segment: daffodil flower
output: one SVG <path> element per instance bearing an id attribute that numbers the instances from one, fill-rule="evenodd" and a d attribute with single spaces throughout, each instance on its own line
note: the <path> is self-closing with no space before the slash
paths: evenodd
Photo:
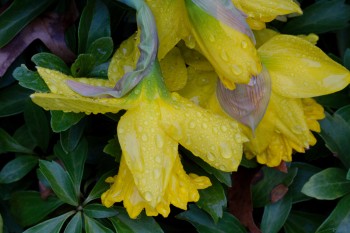
<path id="1" fill-rule="evenodd" d="M 185 0 L 179 1 L 165 0 L 148 0 L 147 3 L 154 14 L 160 39 L 159 59 L 162 59 L 181 39 L 185 41 L 187 46 L 198 49 L 210 62 L 220 77 L 221 80 L 228 89 L 235 89 L 235 83 L 249 83 L 251 76 L 257 75 L 261 70 L 261 65 L 254 44 L 254 35 L 246 22 L 245 17 L 229 0 Z"/>
<path id="2" fill-rule="evenodd" d="M 247 21 L 250 27 L 254 30 L 260 30 L 266 27 L 265 23 L 274 20 L 278 16 L 280 16 L 293 13 L 302 14 L 302 11 L 298 5 L 292 0 L 269 0 L 271 1 L 263 0 L 253 0 L 249 1 L 243 0 L 232 0 L 233 4 L 240 10 L 248 16 Z"/>

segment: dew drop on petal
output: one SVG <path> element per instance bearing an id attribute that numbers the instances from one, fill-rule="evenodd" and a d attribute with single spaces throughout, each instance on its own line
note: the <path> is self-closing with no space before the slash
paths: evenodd
<path id="1" fill-rule="evenodd" d="M 209 37 L 209 41 L 214 42 L 215 40 L 215 36 L 212 34 L 210 34 Z"/>
<path id="2" fill-rule="evenodd" d="M 222 49 L 221 52 L 221 57 L 224 61 L 228 61 L 228 56 L 226 51 L 224 50 L 226 49 Z"/>
<path id="3" fill-rule="evenodd" d="M 228 130 L 226 126 L 221 126 L 221 130 L 224 132 L 226 132 Z"/>
<path id="4" fill-rule="evenodd" d="M 158 169 L 156 169 L 153 171 L 154 175 L 155 180 L 156 179 L 159 179 L 161 175 L 161 173 L 160 169 L 156 168 Z"/>
<path id="5" fill-rule="evenodd" d="M 228 159 L 228 158 L 232 157 L 232 154 L 229 146 L 225 143 L 221 143 L 220 146 L 220 150 L 222 157 Z"/>
<path id="6" fill-rule="evenodd" d="M 148 140 L 148 136 L 145 134 L 143 134 L 141 138 L 142 140 L 142 141 L 146 142 Z"/>
<path id="7" fill-rule="evenodd" d="M 164 145 L 164 141 L 162 136 L 158 134 L 157 136 L 156 134 L 156 145 L 158 148 L 162 148 Z"/>
<path id="8" fill-rule="evenodd" d="M 212 162 L 213 160 L 214 162 L 215 158 L 214 156 L 210 151 L 207 155 L 207 159 Z"/>
<path id="9" fill-rule="evenodd" d="M 208 125 L 205 123 L 203 123 L 202 126 L 204 129 L 208 128 Z"/>
<path id="10" fill-rule="evenodd" d="M 241 47 L 244 49 L 246 49 L 248 45 L 248 43 L 247 42 L 243 40 L 241 43 Z"/>
<path id="11" fill-rule="evenodd" d="M 194 121 L 191 121 L 189 124 L 189 128 L 192 129 L 194 129 L 196 125 Z"/>
<path id="12" fill-rule="evenodd" d="M 151 193 L 149 192 L 145 192 L 144 196 L 145 200 L 149 202 L 152 201 L 153 197 Z"/>

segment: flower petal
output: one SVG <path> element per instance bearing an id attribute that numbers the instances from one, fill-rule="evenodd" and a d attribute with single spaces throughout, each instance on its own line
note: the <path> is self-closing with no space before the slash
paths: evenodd
<path id="1" fill-rule="evenodd" d="M 177 142 L 165 134 L 159 125 L 160 113 L 158 105 L 146 99 L 135 108 L 129 110 L 123 115 L 118 124 L 118 138 L 128 167 L 133 175 L 135 183 L 142 197 L 154 208 L 161 199 L 165 192 L 174 163 L 178 153 L 177 148 Z"/>
<path id="2" fill-rule="evenodd" d="M 234 89 L 236 83 L 249 83 L 250 77 L 260 73 L 261 65 L 256 50 L 252 41 L 246 34 L 220 21 L 189 0 L 186 0 L 187 9 L 192 26 L 192 32 L 201 51 L 213 66 L 220 77 L 221 80 L 227 88 Z"/>
<path id="3" fill-rule="evenodd" d="M 241 160 L 243 146 L 242 143 L 246 141 L 246 137 L 241 132 L 236 122 L 227 118 L 211 113 L 194 104 L 190 101 L 173 92 L 172 96 L 174 101 L 174 105 L 165 105 L 161 107 L 161 113 L 162 117 L 161 125 L 171 137 L 193 153 L 194 155 L 198 156 L 212 166 L 224 171 L 236 171 Z"/>
<path id="4" fill-rule="evenodd" d="M 294 98 L 307 98 L 332 93 L 341 90 L 349 84 L 350 80 L 350 72 L 345 68 L 328 57 L 323 51 L 304 39 L 299 38 L 295 36 L 285 35 L 277 35 L 268 41 L 257 50 L 263 63 L 269 71 L 272 81 L 272 90 L 282 96 Z"/>

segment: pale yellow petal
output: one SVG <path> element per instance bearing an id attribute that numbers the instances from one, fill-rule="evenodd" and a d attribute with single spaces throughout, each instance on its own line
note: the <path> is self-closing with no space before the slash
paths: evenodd
<path id="1" fill-rule="evenodd" d="M 279 34 L 277 31 L 270 29 L 262 29 L 264 30 L 254 31 L 254 35 L 256 40 L 256 48 L 258 48 L 265 43 L 270 39 L 275 36 Z"/>
<path id="2" fill-rule="evenodd" d="M 333 93 L 342 89 L 348 85 L 350 81 L 350 72 L 345 68 L 328 57 L 323 51 L 307 41 L 296 36 L 284 35 L 277 35 L 268 41 L 257 50 L 263 63 L 269 71 L 272 81 L 272 90 L 282 96 L 294 98 L 305 98 Z"/>
<path id="3" fill-rule="evenodd" d="M 194 155 L 198 156 L 212 166 L 224 171 L 236 171 L 241 160 L 243 146 L 242 145 L 247 139 L 241 132 L 236 121 L 214 114 L 194 104 L 190 101 L 182 97 L 175 93 L 173 93 L 174 106 L 170 105 L 161 108 L 162 113 L 162 126 L 171 137 L 193 153 Z"/>
<path id="4" fill-rule="evenodd" d="M 195 49 L 191 49 L 186 46 L 185 43 L 181 42 L 177 45 L 179 48 L 184 59 L 186 64 L 196 70 L 201 71 L 214 71 L 214 69 L 210 62 L 199 52 Z"/>
<path id="5" fill-rule="evenodd" d="M 186 65 L 183 58 L 182 57 L 180 51 L 177 47 L 174 47 L 160 62 L 160 64 L 164 80 L 166 86 L 169 91 L 177 91 L 181 89 L 186 85 L 187 79 L 187 72 Z"/>
<path id="6" fill-rule="evenodd" d="M 154 208 L 164 194 L 169 181 L 169 177 L 177 154 L 177 142 L 164 133 L 159 125 L 160 115 L 160 111 L 158 105 L 146 99 L 136 107 L 127 111 L 121 118 L 118 124 L 118 138 L 128 167 L 133 175 L 135 183 L 142 197 Z"/>

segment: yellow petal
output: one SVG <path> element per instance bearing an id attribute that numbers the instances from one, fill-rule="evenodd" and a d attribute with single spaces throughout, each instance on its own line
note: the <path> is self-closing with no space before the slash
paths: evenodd
<path id="1" fill-rule="evenodd" d="M 169 91 L 176 91 L 181 89 L 186 85 L 187 79 L 187 71 L 186 66 L 184 60 L 181 55 L 180 50 L 176 47 L 174 47 L 160 62 L 160 64 L 165 84 Z"/>
<path id="2" fill-rule="evenodd" d="M 158 33 L 159 41 L 159 46 L 158 57 L 160 60 L 164 58 L 167 53 L 183 38 L 189 34 L 188 30 L 189 24 L 185 7 L 184 1 L 165 0 L 147 0 L 146 2 L 150 8 L 155 18 Z"/>
<path id="3" fill-rule="evenodd" d="M 324 110 L 322 106 L 315 101 L 314 99 L 309 98 L 307 99 L 302 99 L 303 108 L 305 116 L 305 119 L 309 129 L 316 132 L 320 132 L 321 130 L 318 120 L 320 120 L 324 118 L 325 116 Z"/>
<path id="4" fill-rule="evenodd" d="M 270 74 L 272 81 L 272 90 L 282 96 L 296 98 L 305 98 L 333 93 L 342 89 L 348 85 L 350 81 L 350 72 L 345 68 L 328 57 L 323 51 L 307 41 L 296 36 L 284 35 L 277 35 L 268 41 L 257 50 L 263 63 L 267 68 Z"/>
<path id="5" fill-rule="evenodd" d="M 156 216 L 160 213 L 164 217 L 168 216 L 170 212 L 170 204 L 186 210 L 188 202 L 198 201 L 199 197 L 198 189 L 203 189 L 209 187 L 211 184 L 210 180 L 206 177 L 193 174 L 187 175 L 182 166 L 178 155 L 177 156 L 170 176 L 169 183 L 165 192 L 155 207 L 153 207 L 143 198 L 134 182 L 133 175 L 126 164 L 124 157 L 123 155 L 120 164 L 118 175 L 108 180 L 115 180 L 109 190 L 102 194 L 102 202 L 105 206 L 110 207 L 116 202 L 122 201 L 128 213 L 131 218 L 136 218 L 144 208 L 146 211 L 146 215 L 151 216 Z"/>
<path id="6" fill-rule="evenodd" d="M 270 39 L 275 36 L 279 34 L 277 31 L 270 29 L 262 29 L 264 30 L 254 31 L 254 35 L 256 40 L 256 48 L 258 48 L 265 43 Z"/>
<path id="7" fill-rule="evenodd" d="M 214 69 L 209 61 L 199 52 L 197 50 L 188 48 L 183 42 L 181 42 L 176 46 L 178 46 L 184 59 L 186 64 L 196 70 L 201 71 L 214 71 Z"/>
<path id="8" fill-rule="evenodd" d="M 232 89 L 235 87 L 234 83 L 248 83 L 252 75 L 257 75 L 262 68 L 253 43 L 247 35 L 221 22 L 207 13 L 197 6 L 193 4 L 190 8 L 187 7 L 191 19 L 192 29 L 192 33 L 201 50 L 204 55 L 210 62 L 227 88 Z"/>
<path id="9" fill-rule="evenodd" d="M 301 14 L 302 12 L 299 6 L 292 0 L 272 0 L 268 1 L 264 0 L 256 0 L 252 1 L 242 0 L 232 0 L 232 1 L 236 7 L 248 15 L 248 19 L 251 18 L 254 20 L 264 22 L 269 22 L 276 18 L 277 16 L 289 14 L 295 12 Z M 262 29 L 261 25 L 255 24 L 250 23 L 250 25 L 254 30 L 258 30 Z M 247 21 L 249 24 L 249 19 Z"/>
<path id="10" fill-rule="evenodd" d="M 164 194 L 169 181 L 169 177 L 177 154 L 177 142 L 165 134 L 159 125 L 160 113 L 158 105 L 146 99 L 135 108 L 129 110 L 123 115 L 118 124 L 118 138 L 128 167 L 133 175 L 135 183 L 142 197 L 154 208 Z"/>
<path id="11" fill-rule="evenodd" d="M 161 109 L 162 119 L 161 123 L 165 130 L 171 137 L 193 153 L 194 155 L 198 156 L 212 166 L 224 171 L 236 171 L 241 160 L 242 152 L 242 143 L 246 141 L 246 137 L 241 132 L 236 122 L 227 118 L 219 116 L 201 108 L 184 98 L 173 92 L 174 107 L 171 105 L 164 105 Z"/>

